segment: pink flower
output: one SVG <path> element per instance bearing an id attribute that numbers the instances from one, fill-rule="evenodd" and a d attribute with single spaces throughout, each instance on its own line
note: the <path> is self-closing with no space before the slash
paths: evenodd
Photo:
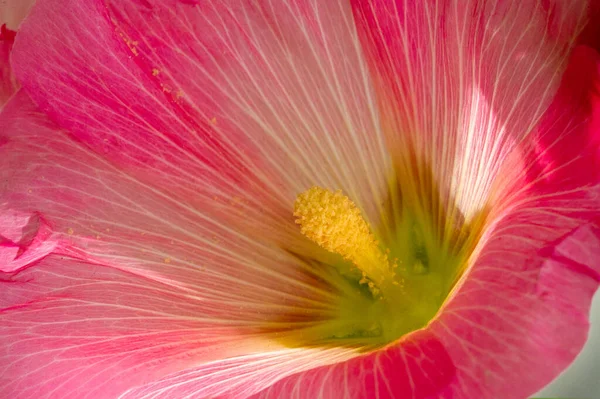
<path id="1" fill-rule="evenodd" d="M 20 28 L 11 58 L 22 89 L 4 106 L 0 119 L 0 396 L 20 398 L 202 398 L 209 397 L 362 398 L 366 397 L 523 398 L 539 390 L 569 364 L 587 339 L 589 302 L 600 281 L 599 55 L 590 47 L 574 45 L 589 16 L 585 1 L 548 1 L 254 0 L 39 0 Z"/>

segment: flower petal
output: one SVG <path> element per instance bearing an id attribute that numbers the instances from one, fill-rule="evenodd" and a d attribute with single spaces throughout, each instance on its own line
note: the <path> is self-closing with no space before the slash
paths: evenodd
<path id="1" fill-rule="evenodd" d="M 264 208 L 288 217 L 294 197 L 314 184 L 343 190 L 368 209 L 379 207 L 377 195 L 387 183 L 389 160 L 372 102 L 373 94 L 352 21 L 351 9 L 341 1 L 321 3 L 286 1 L 274 2 L 112 1 L 108 2 L 110 18 L 102 1 L 39 1 L 24 26 L 14 56 L 18 76 L 40 108 L 80 140 L 127 169 L 151 169 L 152 183 L 191 199 L 239 197 L 250 202 L 249 210 Z"/>
<path id="2" fill-rule="evenodd" d="M 473 398 L 526 397 L 537 391 L 566 367 L 583 347 L 589 326 L 588 318 L 591 299 L 600 282 L 600 188 L 597 165 L 600 160 L 598 118 L 600 114 L 600 98 L 596 89 L 600 78 L 600 56 L 590 49 L 581 47 L 575 51 L 557 94 L 538 129 L 506 158 L 520 162 L 507 162 L 498 174 L 497 191 L 504 193 L 503 199 L 494 202 L 496 210 L 489 217 L 495 221 L 470 261 L 471 266 L 437 317 L 422 331 L 410 335 L 391 346 L 368 356 L 355 358 L 336 366 L 317 369 L 285 379 L 263 392 L 260 397 L 277 397 L 290 392 L 292 398 L 334 396 L 342 390 L 358 398 L 368 396 L 391 397 L 430 397 Z M 393 353 L 412 353 L 415 358 L 398 356 Z"/>
<path id="3" fill-rule="evenodd" d="M 560 87 L 551 105 L 542 118 L 536 130 L 528 140 L 521 144 L 527 170 L 528 180 L 533 183 L 535 192 L 539 195 L 557 193 L 593 185 L 600 181 L 600 56 L 597 51 L 586 46 L 578 46 L 574 51 L 563 78 L 563 83 Z"/>
<path id="4" fill-rule="evenodd" d="M 484 209 L 495 179 L 504 160 L 516 145 L 532 131 L 552 99 L 576 34 L 585 19 L 585 1 L 541 2 L 536 0 L 483 2 L 475 0 L 418 1 L 357 0 L 352 2 L 359 31 L 376 80 L 383 122 L 393 147 L 399 158 L 398 168 L 418 177 L 423 173 L 405 152 L 416 152 L 420 161 L 433 170 L 434 182 L 441 183 L 448 202 L 455 202 L 467 220 Z"/>
<path id="5" fill-rule="evenodd" d="M 120 397 L 127 399 L 137 399 L 163 397 L 175 397 L 179 398 L 196 397 L 200 398 L 213 397 L 233 399 L 248 397 L 258 392 L 289 375 L 308 370 L 332 363 L 342 362 L 355 354 L 352 350 L 341 348 L 315 349 L 306 348 L 285 349 L 223 360 L 211 363 L 195 368 L 191 368 L 183 372 L 173 374 L 144 386 L 129 390 Z"/>
<path id="6" fill-rule="evenodd" d="M 40 214 L 51 227 L 52 233 L 44 233 L 47 240 L 56 242 L 57 253 L 125 270 L 200 295 L 210 301 L 238 300 L 243 297 L 246 304 L 284 304 L 297 295 L 302 296 L 304 291 L 331 296 L 320 290 L 300 261 L 281 248 L 263 240 L 257 227 L 256 236 L 248 237 L 204 213 L 174 199 L 121 171 L 86 147 L 74 142 L 41 114 L 25 93 L 21 92 L 7 105 L 0 120 L 0 126 L 7 141 L 1 148 L 0 176 L 5 183 L 0 202 L 11 205 L 13 211 L 2 213 L 3 226 L 23 224 L 22 215 Z M 285 292 L 268 288 L 274 285 L 285 286 L 291 284 L 299 288 Z M 231 310 L 239 314 L 239 303 L 231 303 Z M 223 303 L 220 310 L 224 312 L 229 306 Z M 231 296 L 222 294 L 225 287 Z M 256 297 L 250 292 L 257 288 Z M 16 234 L 11 232 L 8 240 Z"/>
<path id="7" fill-rule="evenodd" d="M 4 209 L 0 208 L 0 271 L 5 272 L 15 272 L 33 263 L 58 249 L 58 242 L 51 238 L 52 230 L 45 220 L 37 214 L 33 214 L 20 212 L 9 209 Z"/>
<path id="8" fill-rule="evenodd" d="M 5 26 L 0 19 L 0 109 L 4 104 L 17 89 L 19 87 L 10 65 L 10 55 L 13 45 L 16 32 L 12 31 Z"/>
<path id="9" fill-rule="evenodd" d="M 274 398 L 336 397 L 342 392 L 349 398 L 376 397 L 382 398 L 413 397 L 470 398 L 527 397 L 547 383 L 571 362 L 584 344 L 589 326 L 587 319 L 592 295 L 600 282 L 600 229 L 584 226 L 567 235 L 552 248 L 546 248 L 533 258 L 527 256 L 527 251 L 536 246 L 528 243 L 521 253 L 509 250 L 526 238 L 519 235 L 524 228 L 517 224 L 510 233 L 498 234 L 489 246 L 458 294 L 435 321 L 425 329 L 405 337 L 398 343 L 374 353 L 331 366 L 318 368 L 286 378 L 260 393 L 257 397 Z"/>
<path id="10" fill-rule="evenodd" d="M 427 331 L 419 331 L 402 339 L 401 343 L 368 355 L 355 358 L 345 362 L 326 367 L 316 368 L 308 372 L 292 376 L 277 383 L 255 396 L 259 398 L 299 398 L 314 397 L 326 398 L 341 397 L 349 399 L 370 397 L 387 398 L 414 398 L 437 397 L 442 390 L 455 379 L 456 368 L 438 339 Z"/>
<path id="11" fill-rule="evenodd" d="M 545 234 L 530 228 L 528 234 L 523 233 L 524 226 L 523 219 L 530 218 L 534 210 L 529 210 L 506 222 L 491 242 L 455 297 L 432 327 L 461 369 L 459 381 L 452 385 L 450 391 L 460 397 L 494 397 L 507 394 L 507 382 L 512 381 L 508 392 L 515 397 L 525 397 L 534 393 L 550 381 L 572 361 L 585 343 L 589 326 L 588 317 L 591 299 L 600 281 L 600 270 L 597 263 L 600 246 L 600 232 L 593 226 L 584 226 L 562 237 L 554 247 L 544 248 L 536 254 L 532 253 Z M 530 370 L 524 374 L 518 370 Z"/>
<path id="12" fill-rule="evenodd" d="M 208 390 L 218 385 L 222 372 L 234 377 L 241 365 L 256 374 L 258 366 L 266 360 L 323 364 L 323 355 L 315 354 L 315 359 L 308 360 L 305 355 L 272 345 L 268 346 L 256 336 L 245 334 L 234 323 L 218 323 L 198 310 L 204 308 L 203 299 L 168 286 L 117 269 L 81 263 L 52 255 L 13 278 L 0 274 L 2 288 L 0 295 L 0 364 L 0 396 L 26 398 L 114 398 L 133 388 L 158 381 L 166 375 L 198 369 L 200 364 L 211 362 L 211 366 L 205 366 L 200 381 L 195 382 L 196 388 Z M 247 355 L 236 361 L 220 362 L 224 358 L 243 354 Z M 238 387 L 220 387 L 221 394 Z M 261 384 L 250 380 L 246 385 Z"/>
<path id="13" fill-rule="evenodd" d="M 332 295 L 304 263 L 277 246 L 260 239 L 260 229 L 254 237 L 248 237 L 130 176 L 60 130 L 41 113 L 22 90 L 10 100 L 0 116 L 0 129 L 4 143 L 0 149 L 0 180 L 3 184 L 0 194 L 0 204 L 11 206 L 0 213 L 0 234 L 8 249 L 0 248 L 0 271 L 11 272 L 20 269 L 14 280 L 9 275 L 1 279 L 1 308 L 8 308 L 0 316 L 3 327 L 29 305 L 42 304 L 38 314 L 47 313 L 70 333 L 77 334 L 79 324 L 68 325 L 70 314 L 51 310 L 45 305 L 49 297 L 65 292 L 67 303 L 59 302 L 61 310 L 72 303 L 71 298 L 88 298 L 87 284 L 80 284 L 83 275 L 96 287 L 94 295 L 101 295 L 103 289 L 110 291 L 110 282 L 127 275 L 141 292 L 138 296 L 126 288 L 131 284 L 118 285 L 120 297 L 93 299 L 114 307 L 130 309 L 135 313 L 150 296 L 174 309 L 170 312 L 184 311 L 195 322 L 194 339 L 201 342 L 206 353 L 219 353 L 213 356 L 200 353 L 192 360 L 195 367 L 226 355 L 218 348 L 222 341 L 231 339 L 269 342 L 274 334 L 284 335 L 287 330 L 298 325 L 306 326 L 306 320 L 330 312 Z M 16 361 L 24 362 L 42 373 L 49 358 L 29 356 L 26 349 L 11 347 L 11 339 L 3 339 L 3 350 L 9 351 Z M 183 366 L 168 366 L 165 360 L 164 369 L 146 381 L 136 380 L 113 389 L 122 392 L 136 384 L 146 383 L 181 370 Z M 227 344 L 227 356 L 245 355 L 249 350 L 264 351 L 254 343 L 250 348 Z M 67 390 L 76 387 L 66 374 L 56 374 L 57 380 L 42 379 L 39 383 L 64 384 Z M 6 373 L 16 381 L 28 378 L 28 367 L 17 367 Z M 92 367 L 73 377 L 93 385 L 96 370 Z M 47 385 L 31 384 L 32 388 L 23 398 L 49 389 Z M 45 354 L 43 347 L 52 347 L 53 340 L 39 340 L 34 349 Z M 105 367 L 114 360 L 116 368 L 124 352 L 118 352 L 113 358 L 98 362 Z M 89 329 L 99 328 L 110 334 L 110 322 L 103 319 L 97 323 L 109 323 L 102 327 L 92 323 Z M 101 345 L 93 334 L 86 332 L 89 336 L 86 346 Z M 84 319 L 90 310 L 84 306 L 74 317 Z M 44 329 L 51 324 L 43 324 L 36 330 L 41 334 L 54 335 Z M 168 327 L 171 313 L 167 312 L 163 320 Z M 95 280 L 95 273 L 107 275 Z M 221 328 L 217 334 L 209 326 Z M 139 358 L 132 357 L 129 368 Z M 10 331 L 16 335 L 15 323 Z M 10 384 L 9 392 L 17 388 Z"/>

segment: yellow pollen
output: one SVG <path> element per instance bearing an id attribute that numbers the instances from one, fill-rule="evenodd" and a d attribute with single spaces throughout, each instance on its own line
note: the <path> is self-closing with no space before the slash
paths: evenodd
<path id="1" fill-rule="evenodd" d="M 378 243 L 357 206 L 339 190 L 335 192 L 315 186 L 297 196 L 294 206 L 294 215 L 302 233 L 308 238 L 330 252 L 336 253 L 351 262 L 363 272 L 361 283 L 366 283 L 365 276 L 373 282 L 368 284 L 373 292 L 372 283 L 380 287 L 386 278 L 393 274 L 390 268 L 387 256 L 379 247 Z"/>

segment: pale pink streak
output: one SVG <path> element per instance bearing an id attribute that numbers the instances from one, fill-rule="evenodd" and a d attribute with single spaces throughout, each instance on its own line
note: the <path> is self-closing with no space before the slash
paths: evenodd
<path id="1" fill-rule="evenodd" d="M 495 179 L 508 155 L 535 127 L 556 91 L 575 34 L 585 20 L 586 2 L 578 0 L 566 2 L 514 1 L 459 1 L 357 0 L 352 2 L 356 21 L 375 80 L 384 124 L 399 168 L 409 174 L 424 173 L 404 153 L 408 147 L 431 169 L 435 180 L 443 183 L 443 196 L 446 201 L 454 201 L 468 221 L 485 206 Z"/>

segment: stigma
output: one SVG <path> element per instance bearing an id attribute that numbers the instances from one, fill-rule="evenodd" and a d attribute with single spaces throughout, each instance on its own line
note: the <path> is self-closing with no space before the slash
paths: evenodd
<path id="1" fill-rule="evenodd" d="M 333 191 L 315 186 L 298 195 L 294 205 L 294 216 L 302 234 L 318 245 L 330 252 L 338 254 L 358 268 L 362 273 L 361 283 L 367 283 L 373 295 L 377 296 L 381 288 L 395 281 L 393 269 L 389 262 L 387 254 L 381 249 L 367 222 L 363 217 L 360 210 L 341 190 Z"/>

